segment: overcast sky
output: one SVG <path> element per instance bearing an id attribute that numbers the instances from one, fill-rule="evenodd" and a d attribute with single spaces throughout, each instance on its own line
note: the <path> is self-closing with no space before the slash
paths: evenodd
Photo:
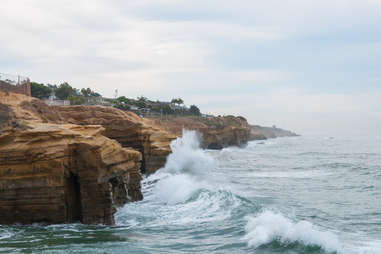
<path id="1" fill-rule="evenodd" d="M 151 99 L 168 100 L 174 97 L 182 97 L 187 105 L 197 104 L 204 113 L 244 115 L 252 124 L 275 125 L 304 134 L 317 133 L 328 135 L 347 134 L 377 134 L 381 129 L 381 0 L 268 0 L 264 1 L 246 0 L 194 0 L 190 1 L 150 0 L 87 1 L 73 0 L 1 0 L 0 11 L 0 72 L 28 76 L 33 81 L 57 84 L 66 81 L 76 88 L 89 87 L 106 96 L 112 97 L 116 88 L 121 95 L 129 97 L 145 96 Z"/>

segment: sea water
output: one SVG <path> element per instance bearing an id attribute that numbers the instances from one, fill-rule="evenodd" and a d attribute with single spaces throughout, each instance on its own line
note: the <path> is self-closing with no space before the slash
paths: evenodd
<path id="1" fill-rule="evenodd" d="M 373 137 L 336 137 L 310 136 L 250 142 L 246 148 L 228 148 L 218 151 L 200 149 L 198 135 L 190 131 L 172 143 L 173 152 L 168 158 L 166 165 L 156 173 L 145 178 L 142 183 L 144 197 L 143 201 L 128 204 L 118 210 L 116 216 L 116 226 L 70 224 L 62 225 L 0 226 L 0 253 L 260 253 L 292 253 L 381 254 L 381 140 Z"/>

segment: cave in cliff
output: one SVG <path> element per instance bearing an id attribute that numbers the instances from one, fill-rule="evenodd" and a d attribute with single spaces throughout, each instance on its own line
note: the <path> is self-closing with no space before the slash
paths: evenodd
<path id="1" fill-rule="evenodd" d="M 66 217 L 68 222 L 82 222 L 82 206 L 81 202 L 80 185 L 78 178 L 78 176 L 74 174 L 71 174 L 70 177 L 66 178 L 65 185 L 65 191 Z"/>

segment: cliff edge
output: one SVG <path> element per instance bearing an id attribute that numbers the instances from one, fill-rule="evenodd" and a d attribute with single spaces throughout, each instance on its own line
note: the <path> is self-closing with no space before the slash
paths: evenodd
<path id="1" fill-rule="evenodd" d="M 93 124 L 100 125 L 104 127 L 103 135 L 111 139 L 118 141 L 123 147 L 132 148 L 142 153 L 141 170 L 142 173 L 150 174 L 154 172 L 165 165 L 166 159 L 171 151 L 170 146 L 170 142 L 177 137 L 169 132 L 168 132 L 131 112 L 123 111 L 112 107 L 96 106 L 69 106 L 63 107 L 57 106 L 52 108 L 60 113 L 65 122 L 81 125 L 86 125 Z"/>
<path id="2" fill-rule="evenodd" d="M 178 117 L 173 117 L 166 119 L 162 119 L 158 117 L 151 118 L 149 119 L 154 125 L 159 126 L 169 132 L 181 137 L 183 129 L 194 130 L 201 134 L 201 141 L 202 148 L 209 149 L 221 149 L 230 146 L 241 146 L 246 145 L 249 140 L 250 134 L 249 126 L 246 119 L 239 116 L 237 117 L 229 115 L 230 116 L 214 117 L 198 117 L 194 116 Z"/>

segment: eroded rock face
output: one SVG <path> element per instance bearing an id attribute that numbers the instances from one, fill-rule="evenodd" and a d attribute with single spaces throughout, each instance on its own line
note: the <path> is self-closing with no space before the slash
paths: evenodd
<path id="1" fill-rule="evenodd" d="M 125 173 L 133 175 L 139 173 L 140 152 L 121 148 L 118 143 L 100 135 L 103 128 L 99 126 L 87 126 L 42 124 L 23 131 L 15 131 L 3 133 L 0 137 L 0 210 L 0 224 L 13 223 L 32 223 L 36 222 L 57 223 L 80 221 L 88 224 L 92 223 L 113 224 L 113 215 L 115 211 L 115 205 L 124 203 L 113 199 L 112 191 L 113 186 L 122 185 L 127 191 L 129 182 L 123 183 Z M 125 202 L 129 195 L 142 195 L 135 192 L 126 191 Z"/>
<path id="2" fill-rule="evenodd" d="M 250 136 L 250 132 L 248 124 L 245 118 L 241 117 L 227 116 L 222 117 L 210 117 L 206 118 L 194 117 L 181 117 L 171 118 L 167 120 L 166 119 L 152 118 L 151 121 L 153 121 L 155 125 L 161 126 L 165 129 L 177 136 L 181 136 L 183 129 L 198 131 L 201 135 L 202 139 L 202 147 L 209 149 L 221 149 L 230 146 L 243 146 L 247 144 Z"/>
<path id="3" fill-rule="evenodd" d="M 36 100 L 26 96 L 0 91 L 0 224 L 21 223 L 61 223 L 78 221 L 89 224 L 95 223 L 108 224 L 114 224 L 113 215 L 118 205 L 122 205 L 128 201 L 138 200 L 142 198 L 140 190 L 140 170 L 141 153 L 135 150 L 122 148 L 119 143 L 102 135 L 104 128 L 100 126 L 90 125 L 84 126 L 69 124 L 62 124 L 62 120 L 57 112 L 52 111 L 45 105 Z"/>
<path id="4" fill-rule="evenodd" d="M 59 112 L 64 121 L 71 123 L 82 125 L 94 124 L 101 125 L 105 128 L 102 134 L 108 138 L 116 140 L 124 147 L 130 147 L 142 153 L 142 162 L 141 171 L 148 174 L 152 173 L 164 166 L 168 155 L 171 151 L 170 146 L 170 142 L 177 137 L 167 132 L 148 121 L 139 117 L 135 113 L 127 112 L 112 107 L 92 106 L 71 106 L 69 107 L 54 107 L 55 110 Z"/>
<path id="5" fill-rule="evenodd" d="M 142 152 L 142 172 L 149 174 L 154 172 L 165 165 L 166 159 L 171 151 L 170 146 L 170 142 L 177 137 L 181 136 L 183 129 L 198 131 L 202 137 L 202 147 L 210 149 L 220 149 L 230 146 L 241 146 L 246 145 L 249 139 L 250 132 L 248 124 L 245 118 L 232 116 L 203 118 L 197 117 L 176 117 L 167 119 L 153 118 L 140 118 L 136 114 L 109 107 L 95 106 L 82 106 L 60 107 L 58 106 L 53 108 L 59 112 L 64 121 L 80 125 L 97 124 L 102 125 L 105 129 L 103 135 L 116 140 L 124 147 L 131 147 Z"/>

